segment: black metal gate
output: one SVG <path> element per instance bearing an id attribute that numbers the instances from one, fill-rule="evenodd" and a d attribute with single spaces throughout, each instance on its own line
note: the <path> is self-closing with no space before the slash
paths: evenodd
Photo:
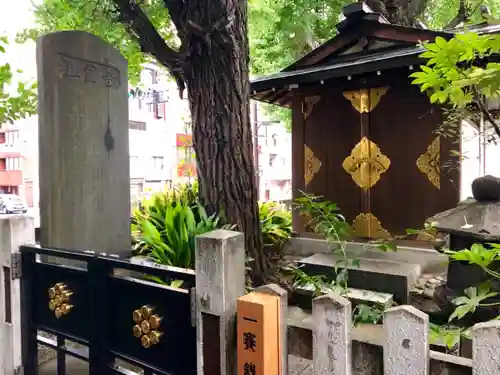
<path id="1" fill-rule="evenodd" d="M 192 300 L 194 296 L 195 276 L 194 271 L 169 267 L 138 264 L 104 255 L 43 248 L 35 246 L 22 246 L 22 278 L 23 366 L 25 375 L 38 375 L 37 345 L 47 346 L 57 351 L 57 375 L 72 374 L 66 370 L 66 354 L 88 362 L 90 375 L 124 374 L 129 375 L 141 372 L 147 375 L 195 375 L 197 363 L 196 332 Z M 182 284 L 180 289 L 144 280 L 143 274 L 166 280 L 181 280 Z M 39 261 L 39 255 L 61 258 L 61 263 L 71 261 L 76 264 L 81 262 L 82 266 L 65 265 Z M 54 339 L 38 335 L 39 330 L 51 335 Z M 78 345 L 68 345 L 69 340 Z"/>

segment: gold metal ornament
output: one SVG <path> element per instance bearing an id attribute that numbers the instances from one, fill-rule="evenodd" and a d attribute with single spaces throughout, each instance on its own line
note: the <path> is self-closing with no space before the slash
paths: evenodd
<path id="1" fill-rule="evenodd" d="M 160 330 L 161 327 L 162 317 L 155 313 L 155 307 L 150 305 L 146 305 L 133 311 L 133 320 L 135 324 L 133 327 L 133 336 L 140 340 L 142 346 L 147 349 L 159 343 L 163 334 Z"/>
<path id="2" fill-rule="evenodd" d="M 389 158 L 383 154 L 377 145 L 366 137 L 363 137 L 359 143 L 352 149 L 351 154 L 344 161 L 342 165 L 345 171 L 350 174 L 354 182 L 361 188 L 369 188 L 375 185 L 379 180 L 381 175 L 389 169 L 391 163 Z"/>
<path id="3" fill-rule="evenodd" d="M 142 306 L 140 310 L 143 318 L 145 319 L 149 319 L 152 315 L 154 311 L 154 307 L 150 305 L 144 305 L 146 306 Z"/>
<path id="4" fill-rule="evenodd" d="M 440 136 L 437 136 L 424 153 L 420 155 L 416 162 L 417 167 L 422 173 L 426 175 L 429 181 L 438 189 L 440 189 Z"/>
<path id="5" fill-rule="evenodd" d="M 60 282 L 49 288 L 48 292 L 49 298 L 49 302 L 48 306 L 50 310 L 54 312 L 55 317 L 58 319 L 68 314 L 73 309 L 73 305 L 70 304 L 70 298 L 74 293 L 68 288 L 66 284 Z"/>
<path id="6" fill-rule="evenodd" d="M 139 325 L 135 325 L 133 328 L 133 333 L 134 337 L 139 338 L 141 338 L 142 334 L 142 331 L 140 326 Z"/>
<path id="7" fill-rule="evenodd" d="M 148 334 L 151 330 L 151 328 L 148 321 L 144 320 L 146 321 L 142 321 L 140 326 L 142 331 L 144 334 Z"/>
<path id="8" fill-rule="evenodd" d="M 374 110 L 379 103 L 382 97 L 386 94 L 390 87 L 380 87 L 378 88 L 370 88 L 372 89 L 364 88 L 359 90 L 349 91 L 345 91 L 343 94 L 346 99 L 350 101 L 353 107 L 360 113 L 368 113 Z"/>
<path id="9" fill-rule="evenodd" d="M 159 343 L 160 342 L 160 338 L 164 334 L 158 331 L 152 331 L 148 336 L 152 345 L 155 345 Z"/>
<path id="10" fill-rule="evenodd" d="M 140 309 L 133 311 L 133 319 L 136 324 L 140 324 L 142 321 L 143 320 L 142 315 Z"/>
<path id="11" fill-rule="evenodd" d="M 321 161 L 316 158 L 312 150 L 306 145 L 304 145 L 304 149 L 305 171 L 305 177 L 304 175 L 305 182 L 305 187 L 312 181 L 313 177 L 317 174 L 320 169 L 322 165 Z"/>
<path id="12" fill-rule="evenodd" d="M 371 213 L 360 213 L 355 219 L 352 226 L 354 233 L 357 237 L 364 238 L 374 238 L 378 239 L 383 238 L 390 238 L 390 233 L 383 228 L 379 220 Z"/>
<path id="13" fill-rule="evenodd" d="M 143 335 L 141 338 L 141 345 L 145 348 L 147 349 L 151 347 L 152 345 L 151 341 L 148 335 Z"/>
<path id="14" fill-rule="evenodd" d="M 155 314 L 156 315 L 151 316 L 149 320 L 149 324 L 152 330 L 156 330 L 159 329 L 160 325 L 161 325 L 162 317 L 159 316 Z"/>

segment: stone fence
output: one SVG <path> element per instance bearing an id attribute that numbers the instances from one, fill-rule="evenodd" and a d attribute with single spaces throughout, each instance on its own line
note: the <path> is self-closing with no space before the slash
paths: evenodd
<path id="1" fill-rule="evenodd" d="M 428 316 L 412 306 L 398 306 L 385 311 L 383 325 L 366 325 L 359 327 L 353 327 L 351 319 L 351 304 L 346 298 L 330 295 L 324 295 L 313 300 L 312 316 L 306 319 L 302 327 L 288 325 L 288 351 L 290 355 L 304 357 L 311 360 L 311 374 L 354 375 L 484 375 L 500 373 L 500 321 L 494 321 L 478 324 L 473 327 L 472 358 L 466 358 L 435 351 L 429 349 L 429 323 Z"/>
<path id="2" fill-rule="evenodd" d="M 297 373 L 291 360 L 299 357 L 308 358 L 311 362 L 309 372 L 315 375 L 477 375 L 498 374 L 500 363 L 500 321 L 477 324 L 472 330 L 472 358 L 464 358 L 429 350 L 429 320 L 427 315 L 411 306 L 398 306 L 385 311 L 383 325 L 353 327 L 351 303 L 345 298 L 332 295 L 323 295 L 313 300 L 312 314 L 300 310 L 303 316 L 297 317 L 297 307 L 287 307 L 287 293 L 275 284 L 257 288 L 258 292 L 268 293 L 279 296 L 281 313 L 280 341 L 281 375 Z M 243 373 L 236 368 L 236 345 L 235 334 L 236 301 L 244 292 L 244 272 L 236 272 L 244 269 L 244 259 L 243 234 L 229 231 L 216 231 L 197 237 L 196 282 L 196 299 L 198 338 L 198 375 L 225 375 Z M 16 374 L 22 370 L 21 317 L 20 269 L 16 265 L 18 249 L 21 244 L 34 243 L 33 219 L 25 216 L 0 218 L 1 257 L 2 263 L 0 290 L 0 333 L 3 341 L 0 347 L 0 374 Z"/>

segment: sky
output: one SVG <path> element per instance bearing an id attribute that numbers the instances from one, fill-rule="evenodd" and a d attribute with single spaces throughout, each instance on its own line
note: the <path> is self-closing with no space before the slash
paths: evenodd
<path id="1" fill-rule="evenodd" d="M 8 36 L 10 44 L 7 48 L 7 52 L 4 56 L 0 56 L 0 62 L 3 63 L 7 60 L 11 64 L 14 69 L 19 69 L 23 70 L 22 79 L 36 78 L 35 47 L 34 42 L 28 42 L 23 45 L 15 45 L 14 40 L 16 34 L 26 28 L 32 27 L 34 23 L 33 17 L 31 12 L 32 4 L 32 0 L 16 0 L 9 2 L 9 7 L 5 7 L 0 14 L 0 35 Z"/>

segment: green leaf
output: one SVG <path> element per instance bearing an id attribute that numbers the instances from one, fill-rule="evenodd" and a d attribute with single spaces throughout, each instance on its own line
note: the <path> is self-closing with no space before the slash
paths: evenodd
<path id="1" fill-rule="evenodd" d="M 461 305 L 457 307 L 456 308 L 452 314 L 450 315 L 449 320 L 450 322 L 454 320 L 455 319 L 460 319 L 470 312 L 473 312 L 468 305 Z"/>
<path id="2" fill-rule="evenodd" d="M 461 296 L 454 299 L 452 302 L 457 306 L 454 312 L 450 315 L 449 319 L 450 323 L 453 319 L 459 319 L 463 318 L 466 314 L 474 312 L 481 304 L 481 303 L 489 298 L 497 296 L 499 294 L 496 292 L 491 292 L 491 283 L 487 282 L 482 284 L 478 287 L 471 287 L 467 288 L 464 292 L 465 296 Z"/>

